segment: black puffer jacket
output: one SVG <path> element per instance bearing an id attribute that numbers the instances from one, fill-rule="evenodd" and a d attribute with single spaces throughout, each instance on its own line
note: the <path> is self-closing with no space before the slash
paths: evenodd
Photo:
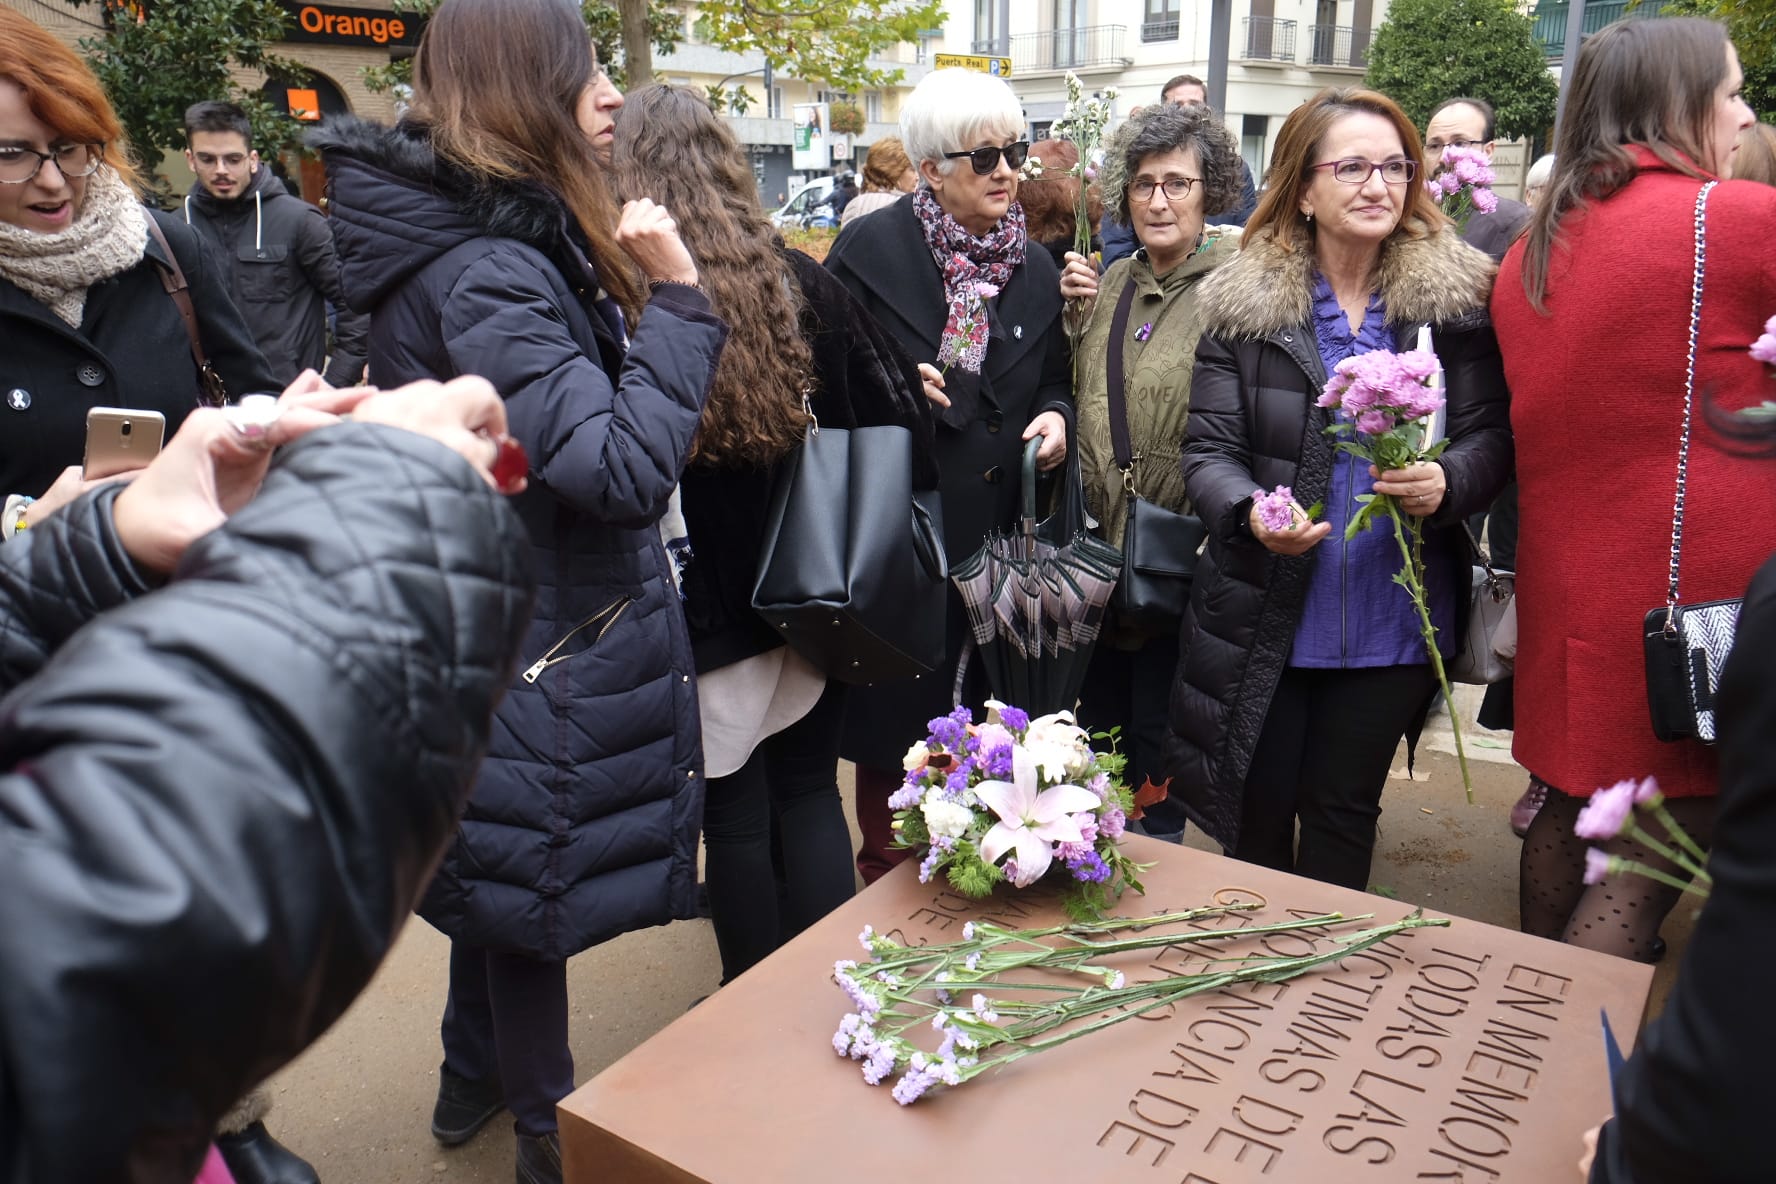
<path id="1" fill-rule="evenodd" d="M 1213 838 L 1230 849 L 1237 840 L 1241 795 L 1253 753 L 1303 611 L 1314 554 L 1283 559 L 1253 539 L 1247 526 L 1254 488 L 1288 484 L 1303 507 L 1326 501 L 1335 452 L 1328 411 L 1314 405 L 1327 379 L 1311 323 L 1312 256 L 1286 252 L 1266 237 L 1247 241 L 1239 257 L 1214 273 L 1199 289 L 1206 320 L 1196 357 L 1183 462 L 1189 498 L 1210 530 L 1183 625 L 1181 658 L 1171 697 L 1166 766 L 1189 814 Z M 1449 490 L 1429 525 L 1426 546 L 1450 553 L 1466 548 L 1459 523 L 1489 503 L 1513 472 L 1508 393 L 1487 307 L 1495 265 L 1448 228 L 1428 239 L 1398 238 L 1384 248 L 1378 280 L 1398 349 L 1413 349 L 1418 328 L 1429 322 L 1446 381 L 1450 445 L 1441 458 Z"/>
<path id="2" fill-rule="evenodd" d="M 317 432 L 278 458 L 257 500 L 189 549 L 172 583 L 152 592 L 121 550 L 109 522 L 116 486 L 79 500 L 0 550 L 0 675 L 11 692 L 0 705 L 0 1178 L 14 1184 L 188 1183 L 220 1115 L 252 1085 L 296 1055 L 346 1009 L 385 955 L 438 860 L 487 742 L 491 707 L 506 686 L 530 599 L 524 552 L 513 513 L 457 455 L 430 441 L 388 428 L 352 424 Z"/>
<path id="3" fill-rule="evenodd" d="M 371 314 L 370 369 L 379 384 L 479 373 L 504 395 L 511 427 L 531 460 L 530 487 L 514 501 L 527 530 L 540 596 L 525 642 L 525 675 L 501 707 L 494 744 L 455 844 L 420 912 L 453 939 L 557 961 L 623 932 L 693 915 L 703 780 L 697 700 L 688 635 L 657 526 L 681 473 L 727 332 L 698 290 L 668 283 L 655 292 L 625 349 L 615 308 L 597 300 L 598 282 L 558 199 L 535 185 L 481 185 L 437 160 L 420 130 L 337 119 L 312 140 L 328 164 L 335 234 L 349 300 Z"/>

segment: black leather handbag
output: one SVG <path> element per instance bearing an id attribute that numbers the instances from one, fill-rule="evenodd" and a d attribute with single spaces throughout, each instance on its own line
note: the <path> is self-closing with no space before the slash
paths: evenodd
<path id="1" fill-rule="evenodd" d="M 1150 634 L 1176 633 L 1189 600 L 1193 570 L 1207 534 L 1206 526 L 1195 516 L 1179 514 L 1138 496 L 1134 488 L 1132 443 L 1127 414 L 1123 346 L 1136 285 L 1126 283 L 1112 318 L 1108 347 L 1107 386 L 1110 426 L 1115 462 L 1122 474 L 1127 505 L 1122 548 L 1125 562 L 1109 606 L 1118 625 Z"/>
<path id="2" fill-rule="evenodd" d="M 944 661 L 948 576 L 937 491 L 916 494 L 912 488 L 912 432 L 897 425 L 839 429 L 813 423 L 800 446 L 780 466 L 768 514 L 751 604 L 791 647 L 839 681 L 862 684 L 904 678 L 934 670 Z"/>

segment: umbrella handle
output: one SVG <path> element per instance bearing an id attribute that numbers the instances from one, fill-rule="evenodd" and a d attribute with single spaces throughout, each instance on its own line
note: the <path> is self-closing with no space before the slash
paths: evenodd
<path id="1" fill-rule="evenodd" d="M 1036 465 L 1039 449 L 1047 438 L 1045 434 L 1039 433 L 1024 443 L 1022 458 L 1022 479 L 1021 490 L 1022 508 L 1021 525 L 1026 547 L 1026 558 L 1032 557 L 1035 550 L 1037 520 L 1036 499 Z"/>

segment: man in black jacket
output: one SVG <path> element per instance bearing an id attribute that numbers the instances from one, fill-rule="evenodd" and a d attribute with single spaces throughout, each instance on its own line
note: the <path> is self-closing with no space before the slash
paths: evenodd
<path id="1" fill-rule="evenodd" d="M 288 192 L 250 146 L 250 124 L 240 107 L 227 102 L 201 102 L 186 110 L 187 162 L 198 179 L 183 203 L 183 215 L 227 264 L 229 290 L 280 385 L 292 381 L 304 368 L 321 372 L 327 361 L 328 305 L 337 319 L 331 365 L 325 368 L 325 378 L 338 387 L 359 382 L 365 369 L 369 318 L 346 307 L 330 226 L 320 210 Z"/>

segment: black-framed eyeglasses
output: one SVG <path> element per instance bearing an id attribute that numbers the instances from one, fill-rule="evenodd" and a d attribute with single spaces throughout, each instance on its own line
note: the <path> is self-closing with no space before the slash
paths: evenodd
<path id="1" fill-rule="evenodd" d="M 19 146 L 0 146 L 0 184 L 21 184 L 31 181 L 38 173 L 45 162 L 53 161 L 65 178 L 83 178 L 96 172 L 104 161 L 104 144 L 70 144 L 54 148 L 47 153 Z"/>
<path id="2" fill-rule="evenodd" d="M 1385 184 L 1402 185 L 1409 183 L 1417 173 L 1418 163 L 1409 159 L 1399 158 L 1378 162 L 1356 157 L 1352 157 L 1310 165 L 1311 170 L 1331 169 L 1335 179 L 1340 182 L 1356 185 L 1364 184 L 1379 171 Z"/>
<path id="3" fill-rule="evenodd" d="M 1168 200 L 1182 200 L 1189 194 L 1193 186 L 1202 182 L 1202 178 L 1192 177 L 1171 177 L 1158 182 L 1144 179 L 1130 182 L 1128 186 L 1128 192 L 1132 200 L 1138 202 L 1149 202 L 1156 190 L 1162 191 Z"/>
<path id="4" fill-rule="evenodd" d="M 1461 138 L 1457 138 L 1442 142 L 1429 141 L 1425 144 L 1428 151 L 1439 153 L 1446 148 L 1471 149 L 1483 151 L 1486 141 Z"/>
<path id="5" fill-rule="evenodd" d="M 1028 156 L 1030 145 L 1028 141 L 1020 140 L 1002 148 L 998 146 L 988 146 L 975 149 L 943 153 L 945 159 L 968 158 L 975 174 L 984 176 L 989 175 L 996 169 L 1002 154 L 1009 168 L 1015 170 L 1022 167 Z"/>

